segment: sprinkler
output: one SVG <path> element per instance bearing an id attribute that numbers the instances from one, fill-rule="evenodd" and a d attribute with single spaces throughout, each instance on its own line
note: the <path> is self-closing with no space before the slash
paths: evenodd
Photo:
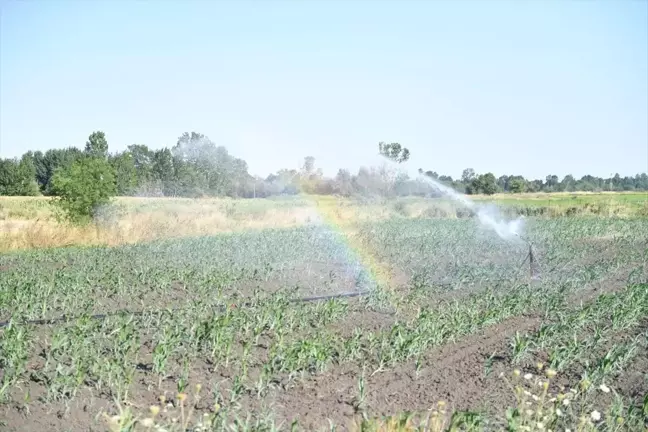
<path id="1" fill-rule="evenodd" d="M 515 235 L 525 242 L 528 246 L 528 253 L 524 260 L 522 264 L 523 266 L 528 259 L 529 263 L 529 273 L 531 281 L 540 279 L 540 274 L 535 272 L 534 264 L 538 267 L 537 261 L 535 256 L 532 242 L 526 238 L 521 235 L 516 233 Z"/>

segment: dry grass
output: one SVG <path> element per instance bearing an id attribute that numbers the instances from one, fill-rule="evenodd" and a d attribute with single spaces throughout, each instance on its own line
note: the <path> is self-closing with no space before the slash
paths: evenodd
<path id="1" fill-rule="evenodd" d="M 104 221 L 95 225 L 77 226 L 58 222 L 49 206 L 46 198 L 34 199 L 9 199 L 3 198 L 0 203 L 0 251 L 35 248 L 56 247 L 74 245 L 116 245 L 161 239 L 204 235 L 245 230 L 292 227 L 308 223 L 313 217 L 313 210 L 305 206 L 260 200 L 251 200 L 246 203 L 230 200 L 136 199 L 132 198 L 118 199 L 113 206 L 105 210 Z"/>
<path id="2" fill-rule="evenodd" d="M 117 198 L 111 206 L 104 211 L 103 223 L 83 227 L 60 223 L 55 219 L 49 198 L 43 197 L 0 197 L 0 252 L 21 249 L 83 245 L 115 245 L 148 241 L 164 238 L 196 236 L 255 229 L 295 227 L 324 218 L 326 223 L 344 231 L 347 236 L 352 236 L 358 222 L 387 220 L 394 217 L 417 218 L 455 218 L 459 216 L 456 205 L 446 199 L 430 199 L 406 198 L 389 201 L 380 200 L 365 202 L 329 196 L 301 199 L 258 199 L 252 200 L 157 198 Z M 581 194 L 562 193 L 558 194 L 529 194 L 475 197 L 479 200 L 488 200 L 507 206 L 516 211 L 530 211 L 528 215 L 554 217 L 569 214 L 595 214 L 601 216 L 648 216 L 648 201 L 641 201 L 642 193 L 617 193 Z"/>

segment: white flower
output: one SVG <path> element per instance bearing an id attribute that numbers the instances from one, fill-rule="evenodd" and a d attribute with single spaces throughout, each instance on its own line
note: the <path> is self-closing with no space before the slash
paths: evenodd
<path id="1" fill-rule="evenodd" d="M 537 428 L 541 430 L 544 429 L 544 424 L 540 422 L 538 422 L 536 426 L 537 426 Z"/>
<path id="2" fill-rule="evenodd" d="M 142 426 L 149 428 L 153 426 L 154 422 L 153 418 L 146 418 L 141 421 Z"/>
<path id="3" fill-rule="evenodd" d="M 599 387 L 599 389 L 605 393 L 609 393 L 610 392 L 610 388 L 604 384 L 601 384 Z"/>
<path id="4" fill-rule="evenodd" d="M 528 380 L 532 379 L 533 375 L 530 373 L 528 373 L 524 375 L 524 379 Z"/>
<path id="5" fill-rule="evenodd" d="M 561 410 L 560 409 L 556 409 L 556 415 L 558 416 L 562 416 L 563 414 Z"/>
<path id="6" fill-rule="evenodd" d="M 565 432 L 571 432 L 571 429 L 565 429 Z"/>
<path id="7" fill-rule="evenodd" d="M 570 400 L 569 399 L 565 399 L 564 398 L 563 403 L 564 406 L 568 406 L 570 404 Z"/>
<path id="8" fill-rule="evenodd" d="M 599 421 L 601 418 L 601 414 L 597 410 L 593 410 L 591 414 L 591 419 L 594 421 Z"/>

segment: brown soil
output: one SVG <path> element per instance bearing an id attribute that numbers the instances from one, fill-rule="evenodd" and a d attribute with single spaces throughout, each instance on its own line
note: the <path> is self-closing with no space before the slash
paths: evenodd
<path id="1" fill-rule="evenodd" d="M 485 361 L 494 353 L 502 353 L 501 361 L 505 361 L 508 339 L 517 330 L 530 330 L 538 324 L 538 319 L 518 317 L 488 328 L 455 344 L 447 344 L 431 351 L 421 359 L 421 366 L 416 374 L 414 361 L 381 371 L 365 369 L 366 399 L 363 408 L 370 416 L 392 414 L 408 410 L 426 410 L 440 400 L 446 401 L 451 408 L 465 409 L 483 405 L 503 405 L 510 402 L 510 393 L 498 375 L 500 367 L 497 363 L 488 377 L 485 372 Z M 255 394 L 244 394 L 239 402 L 244 408 L 244 412 L 270 410 L 281 420 L 289 423 L 296 418 L 303 429 L 313 430 L 325 427 L 330 419 L 344 431 L 360 413 L 354 406 L 359 378 L 363 372 L 358 365 L 345 364 L 340 366 L 332 366 L 324 373 L 309 375 L 295 381 L 281 379 L 266 397 L 258 399 Z M 115 407 L 110 396 L 85 389 L 79 392 L 71 402 L 42 403 L 37 401 L 47 393 L 43 384 L 33 380 L 22 383 L 12 394 L 13 402 L 0 406 L 0 416 L 3 420 L 7 431 L 59 431 L 106 430 L 102 418 L 97 416 L 102 410 L 114 414 Z M 163 382 L 162 389 L 158 389 L 157 379 L 150 370 L 151 358 L 150 343 L 144 342 L 141 353 L 142 367 L 138 371 L 129 398 L 129 404 L 140 412 L 145 412 L 148 406 L 156 404 L 159 394 L 175 395 L 175 377 L 171 376 Z M 333 330 L 349 336 L 354 328 L 364 331 L 374 331 L 393 324 L 394 317 L 373 311 L 352 310 L 346 318 L 332 326 Z M 234 374 L 232 370 L 214 370 L 208 362 L 199 360 L 194 363 L 190 376 L 190 383 L 201 382 L 208 393 L 218 383 L 226 401 Z M 37 371 L 43 367 L 44 360 L 36 357 L 28 366 L 30 370 Z M 215 402 L 211 395 L 207 395 L 198 408 L 206 409 Z M 39 335 L 40 340 L 48 339 L 50 328 L 44 326 Z M 255 358 L 263 359 L 266 354 L 262 348 L 255 352 Z M 31 403 L 22 403 L 28 393 Z M 258 371 L 252 370 L 249 375 L 254 376 Z M 43 346 L 37 348 L 36 352 L 47 348 Z"/>
<path id="2" fill-rule="evenodd" d="M 296 419 L 304 430 L 327 429 L 329 419 L 338 426 L 338 430 L 346 430 L 363 412 L 372 417 L 408 411 L 427 411 L 439 401 L 447 402 L 449 410 L 492 410 L 513 404 L 514 395 L 499 374 L 511 372 L 509 341 L 516 332 L 531 332 L 541 324 L 541 317 L 531 315 L 515 317 L 483 329 L 454 343 L 448 343 L 430 350 L 417 363 L 413 360 L 380 371 L 372 359 L 365 359 L 369 366 L 363 370 L 360 364 L 331 365 L 322 373 L 308 374 L 291 380 L 283 376 L 274 381 L 268 394 L 258 398 L 252 387 L 245 390 L 238 401 L 244 413 L 272 412 L 286 426 Z M 0 430 L 36 432 L 45 431 L 107 431 L 101 412 L 116 413 L 112 394 L 84 388 L 70 401 L 43 402 L 46 392 L 46 384 L 40 381 L 38 371 L 44 367 L 44 355 L 54 326 L 35 327 L 38 344 L 31 352 L 38 354 L 29 360 L 27 378 L 12 388 L 9 402 L 0 403 Z M 140 413 L 146 413 L 149 406 L 157 404 L 160 393 L 172 397 L 176 394 L 179 366 L 175 365 L 173 372 L 158 389 L 158 378 L 152 371 L 152 342 L 144 340 L 140 352 L 140 364 L 129 393 L 128 405 Z M 355 331 L 372 332 L 387 329 L 398 319 L 407 319 L 411 311 L 379 311 L 366 308 L 357 300 L 349 300 L 349 311 L 344 317 L 320 330 L 350 338 Z M 197 406 L 199 414 L 208 410 L 216 402 L 212 392 L 217 388 L 225 401 L 229 401 L 229 391 L 236 373 L 233 367 L 215 369 L 208 360 L 199 358 L 193 362 L 188 382 L 202 384 L 204 397 Z M 149 291 L 138 289 L 138 297 L 129 301 L 122 297 L 100 299 L 100 304 L 111 309 L 136 309 L 140 305 L 180 305 L 192 299 L 191 289 L 181 281 L 174 281 L 167 287 L 160 287 Z M 242 298 L 258 289 L 269 291 L 301 284 L 303 293 L 311 286 L 323 286 L 320 275 L 329 273 L 325 268 L 315 265 L 291 271 L 293 279 L 244 282 L 227 287 L 226 295 L 236 295 Z M 637 356 L 617 382 L 614 389 L 625 397 L 640 397 L 648 391 L 648 351 Z M 581 290 L 567 301 L 573 304 L 589 301 L 603 292 L 612 292 L 625 286 L 628 274 L 622 271 Z M 346 268 L 333 266 L 329 269 L 342 275 L 320 294 L 353 290 L 353 281 Z M 459 292 L 433 292 L 418 304 L 434 304 L 441 300 L 456 299 L 484 288 L 476 286 Z M 268 356 L 267 348 L 262 344 L 254 348 L 249 373 L 251 379 L 259 375 L 259 367 Z M 363 403 L 358 403 L 358 381 L 364 375 L 366 394 Z M 573 385 L 578 373 L 561 377 L 563 384 Z M 410 289 L 403 289 L 403 295 L 411 293 Z M 403 285 L 406 278 L 400 275 Z"/>
<path id="3" fill-rule="evenodd" d="M 498 377 L 500 366 L 487 375 L 484 362 L 494 353 L 506 353 L 508 338 L 518 330 L 530 330 L 539 324 L 538 320 L 519 317 L 491 327 L 454 344 L 449 344 L 432 351 L 423 358 L 417 374 L 414 361 L 383 371 L 365 370 L 366 398 L 364 408 L 370 416 L 392 415 L 406 410 L 415 411 L 426 411 L 440 401 L 446 402 L 451 409 L 473 409 L 477 406 L 505 406 L 511 403 L 512 394 L 502 379 Z M 298 419 L 300 424 L 308 430 L 326 425 L 329 418 L 339 425 L 349 425 L 358 414 L 354 406 L 358 393 L 358 380 L 363 371 L 357 366 L 345 366 L 314 377 L 276 396 L 275 411 L 288 420 Z M 506 360 L 502 355 L 500 362 Z"/>

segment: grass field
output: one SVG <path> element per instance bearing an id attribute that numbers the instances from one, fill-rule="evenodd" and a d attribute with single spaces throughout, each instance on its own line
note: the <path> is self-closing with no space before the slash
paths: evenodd
<path id="1" fill-rule="evenodd" d="M 321 197 L 263 199 L 254 200 L 157 198 L 117 198 L 112 206 L 102 213 L 102 223 L 96 226 L 86 227 L 67 226 L 58 222 L 48 197 L 0 197 L 0 252 L 12 250 L 77 245 L 105 245 L 112 246 L 167 238 L 214 234 L 255 229 L 296 227 L 309 223 L 319 215 L 313 213 L 314 202 L 334 203 L 336 223 L 353 226 L 359 221 L 373 221 L 394 218 L 456 218 L 466 215 L 451 202 L 443 199 L 404 198 L 396 200 L 356 200 Z M 510 216 L 520 215 L 545 217 L 580 216 L 648 217 L 648 194 L 644 193 L 543 193 L 510 195 L 474 196 L 475 201 L 498 204 Z"/>
<path id="2" fill-rule="evenodd" d="M 528 214 L 525 234 L 533 243 L 533 266 L 526 259 L 530 247 L 522 241 L 505 241 L 442 201 L 415 199 L 362 202 L 315 197 L 269 200 L 201 200 L 119 199 L 98 227 L 80 229 L 55 223 L 45 199 L 1 199 L 4 226 L 0 266 L 0 342 L 0 429 L 12 431 L 73 430 L 415 430 L 419 430 L 643 431 L 648 424 L 648 218 L 642 215 L 646 203 L 633 194 L 585 195 L 576 207 L 570 195 L 549 205 L 530 195 L 504 205 L 504 212 Z M 364 295 L 305 302 L 294 300 L 339 293 Z M 535 207 L 551 209 L 538 213 L 521 209 Z M 26 235 L 25 226 L 41 229 Z"/>

